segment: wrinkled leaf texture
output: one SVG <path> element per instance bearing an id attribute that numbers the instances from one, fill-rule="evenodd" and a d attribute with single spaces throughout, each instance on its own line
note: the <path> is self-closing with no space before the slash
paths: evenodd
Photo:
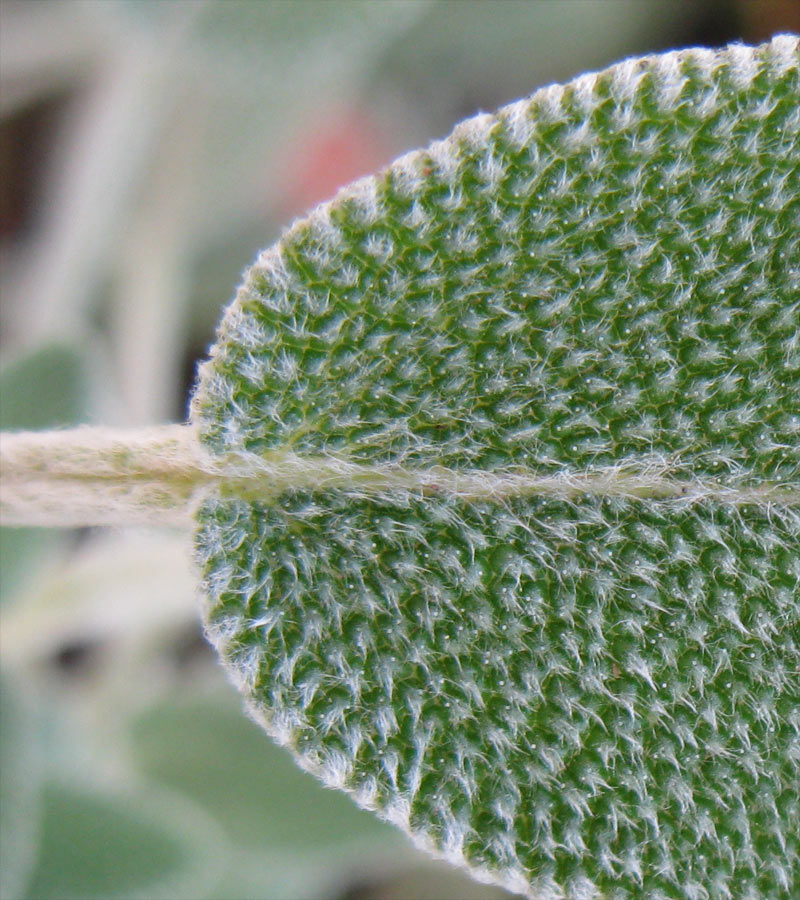
<path id="1" fill-rule="evenodd" d="M 460 124 L 452 135 L 345 189 L 292 228 L 256 261 L 225 317 L 194 401 L 193 415 L 208 450 L 246 466 L 283 459 L 306 462 L 305 481 L 258 482 L 246 497 L 223 487 L 200 510 L 197 544 L 207 598 L 207 630 L 258 721 L 309 770 L 407 831 L 420 846 L 536 900 L 563 898 L 797 898 L 800 887 L 800 85 L 798 39 L 782 35 L 765 46 L 685 51 L 625 62 Z"/>

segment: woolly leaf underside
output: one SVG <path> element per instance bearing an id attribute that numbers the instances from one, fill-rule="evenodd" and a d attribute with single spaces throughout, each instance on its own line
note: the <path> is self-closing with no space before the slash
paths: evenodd
<path id="1" fill-rule="evenodd" d="M 294 227 L 255 263 L 228 314 L 194 402 L 194 417 L 211 452 L 360 463 L 369 472 L 359 483 L 282 488 L 258 500 L 221 495 L 203 505 L 197 542 L 208 597 L 207 628 L 257 718 L 311 770 L 406 829 L 420 844 L 530 897 L 790 898 L 800 889 L 800 85 L 797 42 L 784 37 L 762 48 L 683 52 L 624 64 L 460 125 L 451 137 L 346 190 Z M 402 487 L 386 487 L 384 472 L 403 473 Z M 492 489 L 469 489 L 489 472 Z"/>

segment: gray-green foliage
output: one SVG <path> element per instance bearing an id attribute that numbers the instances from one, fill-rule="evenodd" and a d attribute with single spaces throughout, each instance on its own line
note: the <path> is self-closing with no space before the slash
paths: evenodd
<path id="1" fill-rule="evenodd" d="M 208 630 L 258 719 L 308 769 L 407 830 L 419 844 L 532 898 L 786 898 L 800 891 L 800 83 L 798 41 L 786 36 L 760 48 L 693 51 L 631 61 L 462 124 L 452 136 L 353 186 L 294 226 L 253 267 L 225 319 L 195 400 L 194 415 L 207 448 L 242 464 L 300 458 L 320 467 L 318 483 L 255 499 L 221 494 L 201 510 L 197 545 L 206 580 Z M 364 466 L 352 484 L 325 485 L 326 473 L 342 461 Z"/>
<path id="2" fill-rule="evenodd" d="M 34 835 L 39 808 L 40 754 L 36 753 L 35 726 L 24 700 L 17 692 L 15 683 L 9 686 L 4 674 L 0 682 L 0 793 L 0 857 L 4 863 L 0 867 L 0 897 L 5 899 L 21 896 L 34 863 Z"/>

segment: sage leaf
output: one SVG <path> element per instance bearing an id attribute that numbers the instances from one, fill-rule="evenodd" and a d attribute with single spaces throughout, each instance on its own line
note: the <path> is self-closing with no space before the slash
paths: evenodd
<path id="1" fill-rule="evenodd" d="M 310 771 L 405 830 L 417 844 L 493 882 L 537 900 L 795 898 L 800 890 L 800 54 L 797 37 L 779 36 L 765 46 L 683 51 L 628 61 L 460 124 L 452 135 L 349 187 L 291 228 L 254 263 L 225 318 L 194 398 L 193 417 L 206 449 L 237 472 L 200 510 L 196 552 L 204 574 L 208 632 L 257 720 Z"/>

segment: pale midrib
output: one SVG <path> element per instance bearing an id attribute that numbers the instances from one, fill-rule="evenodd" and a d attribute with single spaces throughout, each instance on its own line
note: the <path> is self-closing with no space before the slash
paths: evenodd
<path id="1" fill-rule="evenodd" d="M 468 501 L 500 501 L 537 495 L 574 500 L 582 495 L 642 499 L 699 501 L 705 499 L 738 504 L 800 504 L 800 487 L 773 484 L 756 487 L 732 487 L 713 480 L 685 480 L 671 479 L 653 467 L 636 470 L 631 465 L 602 467 L 586 472 L 564 471 L 552 476 L 541 476 L 532 471 L 519 469 L 493 472 L 471 470 L 459 471 L 442 467 L 417 468 L 394 465 L 368 465 L 324 457 L 305 457 L 289 454 L 276 455 L 270 459 L 241 455 L 230 457 L 223 481 L 230 493 L 240 493 L 250 499 L 291 488 L 342 490 L 368 494 L 384 494 L 397 492 L 448 495 Z"/>
<path id="2" fill-rule="evenodd" d="M 581 471 L 564 470 L 551 476 L 524 469 L 497 471 L 458 470 L 436 466 L 421 468 L 392 464 L 364 464 L 330 456 L 303 456 L 275 450 L 262 457 L 248 452 L 215 457 L 202 447 L 192 426 L 173 425 L 130 431 L 88 427 L 67 431 L 0 435 L 0 522 L 12 525 L 186 524 L 201 501 L 214 493 L 267 502 L 289 490 L 340 491 L 359 496 L 445 496 L 469 502 L 499 502 L 534 496 L 575 500 L 585 496 L 690 503 L 706 501 L 731 505 L 800 506 L 800 484 L 734 485 L 711 479 L 689 477 L 673 464 L 639 461 Z"/>

